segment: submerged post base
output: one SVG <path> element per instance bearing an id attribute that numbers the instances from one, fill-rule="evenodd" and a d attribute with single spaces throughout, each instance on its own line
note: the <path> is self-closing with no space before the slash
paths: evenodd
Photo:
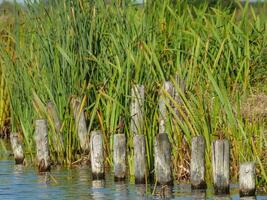
<path id="1" fill-rule="evenodd" d="M 105 174 L 103 173 L 92 173 L 92 176 L 93 180 L 101 180 L 105 179 Z"/>

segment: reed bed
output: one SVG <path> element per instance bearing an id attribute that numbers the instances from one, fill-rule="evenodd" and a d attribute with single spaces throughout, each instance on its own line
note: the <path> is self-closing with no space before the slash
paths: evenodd
<path id="1" fill-rule="evenodd" d="M 145 100 L 144 133 L 146 138 L 147 160 L 149 169 L 153 175 L 153 144 L 155 136 L 158 132 L 158 101 L 160 89 L 164 81 L 172 81 L 182 100 L 178 103 L 170 96 L 166 95 L 172 104 L 168 106 L 168 133 L 172 146 L 173 167 L 175 179 L 179 181 L 188 180 L 191 137 L 198 135 L 204 135 L 207 145 L 206 160 L 208 169 L 207 176 L 211 179 L 211 142 L 218 138 L 228 138 L 231 143 L 231 173 L 234 182 L 237 178 L 238 166 L 241 161 L 255 160 L 257 164 L 258 185 L 267 185 L 267 161 L 266 112 L 259 115 L 256 109 L 250 109 L 248 118 L 246 108 L 257 108 L 258 103 L 247 105 L 251 96 L 260 94 L 266 97 L 267 13 L 255 13 L 253 8 L 248 4 L 243 5 L 237 4 L 237 8 L 216 6 L 210 7 L 204 3 L 196 6 L 183 1 L 177 2 L 166 0 L 147 1 L 144 6 L 97 2 L 81 0 L 73 1 L 56 1 L 46 4 L 28 4 L 26 11 L 17 13 L 15 27 L 6 30 L 8 36 L 15 44 L 15 55 L 1 46 L 1 58 L 5 79 L 11 100 L 11 129 L 22 134 L 28 157 L 34 160 L 34 120 L 41 118 L 50 118 L 46 106 L 47 102 L 53 103 L 61 121 L 60 133 L 64 142 L 64 149 L 60 155 L 56 149 L 57 143 L 52 142 L 56 132 L 56 124 L 49 119 L 49 136 L 53 161 L 70 165 L 83 157 L 79 145 L 78 137 L 70 104 L 74 97 L 81 97 L 82 107 L 85 111 L 88 128 L 88 132 L 99 129 L 103 132 L 106 161 L 106 166 L 113 166 L 112 153 L 113 135 L 119 131 L 123 124 L 127 140 L 127 155 L 129 174 L 133 176 L 133 134 L 130 130 L 130 116 L 131 87 L 135 84 L 143 84 L 145 88 Z M 177 76 L 185 87 L 184 93 L 176 80 Z"/>

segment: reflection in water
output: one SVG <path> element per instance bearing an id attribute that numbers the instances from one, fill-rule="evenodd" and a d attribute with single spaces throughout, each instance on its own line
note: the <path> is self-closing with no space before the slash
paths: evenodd
<path id="1" fill-rule="evenodd" d="M 39 185 L 38 183 L 38 185 L 43 189 L 48 189 L 50 184 L 50 172 L 44 172 L 40 173 L 37 176 Z M 49 199 L 49 193 L 45 192 L 38 194 L 38 198 L 43 199 Z"/>
<path id="2" fill-rule="evenodd" d="M 256 197 L 254 196 L 250 196 L 252 197 L 241 197 L 240 200 L 256 200 Z M 267 198 L 266 197 L 266 199 L 267 199 Z"/>
<path id="3" fill-rule="evenodd" d="M 50 184 L 51 180 L 50 172 L 44 172 L 40 173 L 37 175 L 38 179 L 38 183 L 43 186 L 46 187 Z"/>
<path id="4" fill-rule="evenodd" d="M 69 168 L 53 169 L 51 173 L 46 173 L 38 174 L 38 173 L 35 167 L 34 168 L 23 166 L 15 166 L 13 160 L 11 161 L 0 161 L 0 199 L 24 199 L 33 200 L 37 199 L 48 200 L 74 200 L 85 200 L 89 199 L 102 200 L 121 200 L 125 199 L 133 200 L 160 199 L 164 199 L 191 200 L 191 199 L 200 200 L 205 199 L 205 194 L 197 191 L 191 192 L 191 188 L 190 184 L 176 185 L 172 188 L 157 187 L 155 190 L 155 195 L 152 197 L 153 189 L 153 185 L 137 185 L 124 181 L 126 182 L 115 183 L 112 174 L 107 174 L 106 181 L 91 181 L 91 173 L 89 167 L 77 168 L 67 169 Z M 231 198 L 234 200 L 239 200 L 238 187 L 231 187 L 231 196 L 212 196 L 212 190 L 207 190 L 206 199 L 230 200 Z M 241 200 L 267 200 L 266 194 L 261 196 L 241 198 Z"/>
<path id="5" fill-rule="evenodd" d="M 154 197 L 162 199 L 169 199 L 173 198 L 173 187 L 165 185 L 163 186 L 157 186 L 154 188 L 153 195 Z"/>
<path id="6" fill-rule="evenodd" d="M 127 184 L 124 182 L 116 182 L 115 185 L 115 192 L 114 197 L 115 195 L 114 199 L 119 200 L 124 200 L 128 198 L 128 191 Z"/>
<path id="7" fill-rule="evenodd" d="M 146 185 L 142 184 L 139 184 L 135 186 L 136 194 L 136 199 L 144 200 L 147 199 L 146 189 Z"/>
<path id="8" fill-rule="evenodd" d="M 205 191 L 201 190 L 193 190 L 192 193 L 192 199 L 195 200 L 205 200 L 206 198 L 206 191 L 204 190 Z"/>
<path id="9" fill-rule="evenodd" d="M 15 165 L 14 168 L 14 174 L 19 174 L 23 173 L 24 169 L 24 165 Z"/>
<path id="10" fill-rule="evenodd" d="M 231 197 L 227 195 L 224 195 L 220 196 L 214 196 L 214 200 L 231 200 Z"/>
<path id="11" fill-rule="evenodd" d="M 79 183 L 81 183 L 83 185 L 88 186 L 88 185 L 90 182 L 89 172 L 89 168 L 87 167 L 82 167 L 77 170 L 78 174 L 78 179 Z"/>
<path id="12" fill-rule="evenodd" d="M 93 180 L 92 183 L 92 193 L 91 195 L 94 200 L 102 200 L 106 199 L 105 196 L 106 198 L 104 191 L 105 181 L 103 180 Z"/>

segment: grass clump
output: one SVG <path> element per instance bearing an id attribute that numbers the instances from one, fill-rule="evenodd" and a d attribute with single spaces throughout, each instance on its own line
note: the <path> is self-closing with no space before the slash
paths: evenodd
<path id="1" fill-rule="evenodd" d="M 239 162 L 247 160 L 256 160 L 258 165 L 258 182 L 266 186 L 266 163 L 266 119 L 247 121 L 242 114 L 243 101 L 265 78 L 266 64 L 265 51 L 267 46 L 266 17 L 264 13 L 256 14 L 250 5 L 239 5 L 239 9 L 216 7 L 209 7 L 205 4 L 195 6 L 186 2 L 160 1 L 148 1 L 144 6 L 140 6 L 108 4 L 98 1 L 94 3 L 90 1 L 56 1 L 46 4 L 29 4 L 26 11 L 17 16 L 17 24 L 8 32 L 15 42 L 15 57 L 1 47 L 1 57 L 11 100 L 11 120 L 12 130 L 22 132 L 28 152 L 34 152 L 33 130 L 34 119 L 48 117 L 46 106 L 47 102 L 53 102 L 62 125 L 60 130 L 64 143 L 64 153 L 58 156 L 51 142 L 53 159 L 69 164 L 81 158 L 78 139 L 70 106 L 73 95 L 82 98 L 82 106 L 85 110 L 89 132 L 95 129 L 101 129 L 104 135 L 106 164 L 112 166 L 112 135 L 118 131 L 119 120 L 123 115 L 125 126 L 124 131 L 127 137 L 130 175 L 133 174 L 132 134 L 130 130 L 130 117 L 131 88 L 133 84 L 145 84 L 145 104 L 144 131 L 147 141 L 147 160 L 149 168 L 153 170 L 153 141 L 158 131 L 158 96 L 162 83 L 167 80 L 172 81 L 181 97 L 182 102 L 178 103 L 168 96 L 174 106 L 169 106 L 169 118 L 168 133 L 172 143 L 174 174 L 177 180 L 188 178 L 190 153 L 189 149 L 191 138 L 196 135 L 204 135 L 207 145 L 207 155 L 208 179 L 211 175 L 210 143 L 216 138 L 228 138 L 231 142 L 231 170 L 234 181 L 237 177 Z M 55 133 L 55 125 L 51 120 L 49 136 L 51 141 Z M 182 91 L 176 80 L 177 75 L 183 82 L 186 92 Z M 253 13 L 249 18 L 247 13 Z"/>

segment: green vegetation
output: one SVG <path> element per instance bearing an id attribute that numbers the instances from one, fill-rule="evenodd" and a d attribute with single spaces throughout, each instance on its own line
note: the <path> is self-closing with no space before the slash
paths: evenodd
<path id="1" fill-rule="evenodd" d="M 10 114 L 9 111 L 10 111 L 9 106 L 9 97 L 3 72 L 3 67 L 2 69 L 3 63 L 3 59 L 1 59 L 0 62 L 0 137 L 3 138 L 7 137 L 9 132 L 8 127 Z M 13 24 L 15 19 L 11 16 L 14 10 L 13 6 L 14 7 L 11 3 L 3 2 L 0 7 L 0 27 L 5 27 L 5 29 L 1 28 L 0 35 L 0 40 L 3 48 L 10 53 L 11 53 L 12 45 L 12 41 L 7 37 L 7 30 L 11 29 L 12 22 Z"/>
<path id="2" fill-rule="evenodd" d="M 178 180 L 185 180 L 189 177 L 190 142 L 192 137 L 199 134 L 204 135 L 207 145 L 207 176 L 211 178 L 211 152 L 210 145 L 213 140 L 219 138 L 228 138 L 231 142 L 231 171 L 234 182 L 237 178 L 239 162 L 247 160 L 255 160 L 257 164 L 258 183 L 266 186 L 267 180 L 267 122 L 266 118 L 267 68 L 267 12 L 256 13 L 248 4 L 244 5 L 237 4 L 237 9 L 219 6 L 209 7 L 205 4 L 195 6 L 185 2 L 175 3 L 171 0 L 147 2 L 144 7 L 104 4 L 99 1 L 95 4 L 84 0 L 76 1 L 54 1 L 50 4 L 31 4 L 26 12 L 18 13 L 11 28 L 1 27 L 14 46 L 14 52 L 7 50 L 3 43 L 1 50 L 2 67 L 11 100 L 11 130 L 20 132 L 24 137 L 25 148 L 33 160 L 34 156 L 34 120 L 49 117 L 45 105 L 49 101 L 54 103 L 62 123 L 61 132 L 65 143 L 64 155 L 57 155 L 51 139 L 55 136 L 55 124 L 50 120 L 50 137 L 53 159 L 69 165 L 80 158 L 79 143 L 70 104 L 71 97 L 78 96 L 82 98 L 89 130 L 101 129 L 104 134 L 106 161 L 107 166 L 112 165 L 112 135 L 117 133 L 120 117 L 125 117 L 125 134 L 127 135 L 129 170 L 133 175 L 133 136 L 130 130 L 130 119 L 131 85 L 136 84 L 145 84 L 145 124 L 144 131 L 147 141 L 147 159 L 150 170 L 153 170 L 153 140 L 158 131 L 158 93 L 164 80 L 171 80 L 182 97 L 182 104 L 176 103 L 170 98 L 182 119 L 178 117 L 170 105 L 168 133 L 172 143 L 174 176 Z M 186 89 L 184 94 L 175 82 L 176 75 L 183 79 Z"/>

